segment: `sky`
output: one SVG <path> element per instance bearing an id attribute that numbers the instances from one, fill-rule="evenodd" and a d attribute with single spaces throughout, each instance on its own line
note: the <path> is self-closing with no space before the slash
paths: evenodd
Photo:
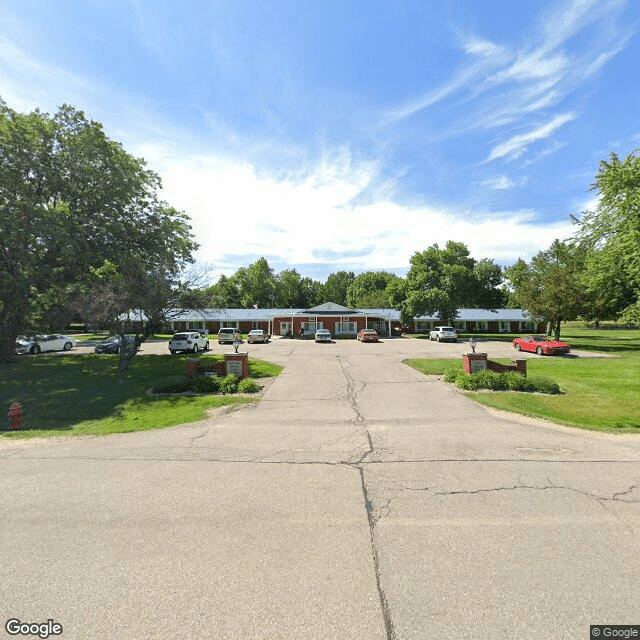
<path id="1" fill-rule="evenodd" d="M 571 218 L 597 206 L 597 193 L 591 189 L 600 162 L 615 152 L 624 156 L 640 146 L 639 38 L 640 3 L 633 0 L 537 0 L 529 3 L 510 0 L 180 0 L 0 0 L 0 98 L 20 113 L 38 108 L 51 113 L 66 102 L 103 124 L 108 135 L 158 173 L 163 181 L 162 199 L 190 215 L 199 249 L 195 256 L 213 275 L 230 274 L 263 256 L 276 271 L 293 268 L 320 281 L 338 270 L 385 270 L 405 275 L 412 254 L 451 240 L 465 243 L 474 259 L 489 258 L 504 266 L 528 258 L 575 231 Z"/>

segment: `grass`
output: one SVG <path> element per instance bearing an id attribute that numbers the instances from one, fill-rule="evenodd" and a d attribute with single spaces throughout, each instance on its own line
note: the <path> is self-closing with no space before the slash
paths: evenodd
<path id="1" fill-rule="evenodd" d="M 561 394 L 557 396 L 523 393 L 467 392 L 468 396 L 486 406 L 550 420 L 562 424 L 600 431 L 640 433 L 640 331 L 635 329 L 618 329 L 596 330 L 577 327 L 563 328 L 562 339 L 571 344 L 573 349 L 589 350 L 616 356 L 612 358 L 560 358 L 552 357 L 527 359 L 527 371 L 529 376 L 545 376 L 555 380 L 560 384 Z M 435 359 L 431 360 L 407 360 L 407 364 L 428 375 L 442 375 L 451 369 L 462 370 L 462 360 Z M 497 359 L 506 363 L 510 361 Z"/>
<path id="2" fill-rule="evenodd" d="M 136 357 L 127 372 L 121 376 L 116 373 L 117 356 L 65 354 L 53 355 L 43 354 L 37 357 L 25 357 L 12 364 L 0 366 L 0 402 L 2 426 L 9 424 L 5 414 L 13 400 L 19 402 L 24 406 L 23 429 L 18 431 L 0 431 L 0 437 L 21 438 L 66 435 L 97 435 L 153 429 L 201 420 L 208 409 L 257 401 L 257 399 L 231 395 L 185 396 L 154 398 L 147 395 L 147 391 L 158 378 L 184 373 L 187 359 L 193 355 L 148 355 Z M 278 375 L 283 367 L 265 361 L 249 359 L 249 373 L 252 378 L 262 378 Z M 205 363 L 223 359 L 222 355 L 205 355 L 200 357 Z"/>

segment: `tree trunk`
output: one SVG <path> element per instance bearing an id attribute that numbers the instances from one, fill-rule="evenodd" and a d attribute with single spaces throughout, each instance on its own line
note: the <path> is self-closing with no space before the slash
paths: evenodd
<path id="1" fill-rule="evenodd" d="M 9 363 L 14 362 L 18 359 L 15 350 L 15 344 L 20 331 L 20 327 L 17 321 L 19 316 L 14 313 L 4 317 L 0 324 L 0 363 Z"/>
<path id="2" fill-rule="evenodd" d="M 15 345 L 17 334 L 13 335 L 6 335 L 0 328 L 0 364 L 11 363 L 17 361 L 17 356 L 15 352 Z"/>
<path id="3" fill-rule="evenodd" d="M 554 338 L 556 341 L 560 341 L 561 325 L 562 320 L 558 318 L 557 320 L 556 318 L 555 325 Z"/>

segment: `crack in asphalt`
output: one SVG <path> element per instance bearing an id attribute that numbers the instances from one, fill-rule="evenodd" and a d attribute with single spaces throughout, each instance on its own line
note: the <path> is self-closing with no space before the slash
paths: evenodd
<path id="1" fill-rule="evenodd" d="M 356 427 L 347 435 L 314 443 L 309 438 L 293 451 L 289 448 L 274 449 L 260 456 L 233 459 L 207 456 L 207 451 L 213 451 L 204 446 L 204 438 L 210 433 L 210 426 L 204 427 L 194 434 L 187 434 L 188 445 L 182 456 L 163 456 L 144 457 L 138 456 L 63 456 L 59 457 L 29 456 L 19 457 L 19 451 L 4 452 L 0 459 L 21 460 L 79 460 L 133 462 L 173 462 L 178 463 L 201 462 L 229 464 L 270 465 L 284 466 L 283 475 L 288 474 L 293 466 L 331 466 L 348 467 L 358 473 L 369 532 L 374 575 L 387 640 L 395 640 L 396 636 L 389 600 L 383 586 L 377 525 L 391 514 L 393 503 L 406 493 L 423 494 L 428 501 L 435 497 L 470 496 L 503 492 L 530 491 L 568 491 L 588 497 L 596 502 L 630 532 L 634 533 L 633 527 L 608 506 L 614 503 L 640 503 L 640 484 L 632 484 L 627 489 L 608 495 L 599 495 L 573 487 L 554 484 L 547 475 L 546 484 L 527 484 L 522 476 L 518 477 L 517 484 L 474 489 L 437 490 L 431 486 L 405 483 L 381 473 L 367 479 L 367 472 L 375 469 L 373 465 L 390 464 L 476 463 L 487 464 L 517 463 L 558 464 L 640 464 L 640 460 L 583 460 L 533 457 L 536 452 L 546 455 L 573 455 L 575 451 L 568 449 L 557 450 L 546 448 L 522 447 L 516 450 L 532 455 L 528 458 L 436 458 L 377 460 L 372 456 L 389 450 L 382 446 L 377 447 L 358 402 L 358 396 L 366 387 L 366 382 L 356 380 L 350 370 L 354 366 L 348 359 L 338 358 L 346 385 L 346 400 L 354 414 L 352 421 Z M 337 447 L 346 452 L 346 459 L 335 460 L 299 460 L 297 456 L 330 452 Z M 272 458 L 289 458 L 277 460 Z"/>

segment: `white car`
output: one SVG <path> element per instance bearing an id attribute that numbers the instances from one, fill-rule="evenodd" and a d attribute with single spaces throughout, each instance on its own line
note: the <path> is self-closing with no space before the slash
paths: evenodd
<path id="1" fill-rule="evenodd" d="M 57 334 L 51 334 L 49 335 L 37 335 L 30 338 L 21 337 L 16 341 L 15 348 L 16 353 L 31 354 L 37 354 L 43 351 L 67 351 L 76 346 L 76 341 L 74 337 Z"/>
<path id="2" fill-rule="evenodd" d="M 228 343 L 232 343 L 237 340 L 238 341 L 242 341 L 241 335 L 237 329 L 229 327 L 219 328 L 218 337 L 218 344 Z"/>
<path id="3" fill-rule="evenodd" d="M 181 332 L 174 335 L 169 342 L 169 349 L 172 354 L 174 354 L 179 351 L 189 351 L 196 353 L 201 350 L 209 351 L 209 342 L 206 337 L 197 332 Z"/>
<path id="4" fill-rule="evenodd" d="M 430 332 L 429 337 L 430 340 L 435 340 L 438 342 L 444 342 L 448 341 L 453 342 L 457 342 L 457 332 L 454 327 L 446 326 L 437 326 Z"/>
<path id="5" fill-rule="evenodd" d="M 326 329 L 318 329 L 315 333 L 315 343 L 322 342 L 332 342 L 332 336 L 330 331 Z"/>
<path id="6" fill-rule="evenodd" d="M 250 343 L 259 342 L 266 343 L 269 339 L 267 334 L 264 330 L 260 329 L 254 329 L 248 332 L 247 342 Z"/>

